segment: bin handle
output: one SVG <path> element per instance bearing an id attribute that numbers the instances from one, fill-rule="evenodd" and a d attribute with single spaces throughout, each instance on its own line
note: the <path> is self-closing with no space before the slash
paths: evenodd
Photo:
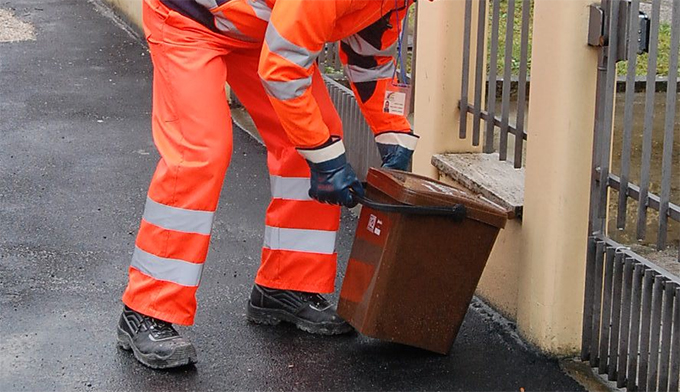
<path id="1" fill-rule="evenodd" d="M 458 204 L 449 207 L 443 206 L 424 206 L 398 205 L 382 203 L 377 202 L 352 192 L 355 199 L 361 204 L 372 209 L 384 212 L 392 212 L 416 215 L 435 215 L 451 217 L 454 221 L 459 222 L 466 218 L 467 214 L 466 207 L 462 204 Z"/>

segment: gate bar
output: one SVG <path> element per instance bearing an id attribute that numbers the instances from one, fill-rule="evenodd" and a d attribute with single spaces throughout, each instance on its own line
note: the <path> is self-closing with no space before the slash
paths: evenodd
<path id="1" fill-rule="evenodd" d="M 664 284 L 665 278 L 658 274 L 655 278 L 653 291 L 652 304 L 652 315 L 650 337 L 650 354 L 647 379 L 648 382 L 646 390 L 653 391 L 657 390 L 658 367 L 659 359 L 659 354 L 661 331 L 661 318 Z"/>
<path id="2" fill-rule="evenodd" d="M 667 91 L 666 108 L 665 129 L 663 150 L 661 190 L 661 203 L 659 213 L 659 231 L 657 239 L 657 246 L 659 250 L 665 249 L 667 239 L 668 219 L 667 215 L 671 190 L 671 175 L 673 159 L 673 144 L 676 106 L 677 98 L 677 83 L 669 83 Z M 673 1 L 671 52 L 668 80 L 673 81 L 677 80 L 678 72 L 678 65 L 680 45 L 680 1 Z"/>
<path id="3" fill-rule="evenodd" d="M 507 160 L 508 128 L 509 124 L 511 80 L 512 72 L 512 56 L 514 33 L 515 0 L 507 0 L 506 25 L 504 64 L 504 77 L 502 89 L 501 121 L 499 147 L 499 157 L 501 161 Z"/>
<path id="4" fill-rule="evenodd" d="M 522 0 L 522 25 L 521 36 L 520 59 L 520 63 L 518 93 L 518 106 L 517 111 L 515 140 L 514 167 L 519 169 L 522 165 L 523 147 L 523 139 L 517 135 L 524 135 L 524 128 L 526 105 L 525 105 L 527 93 L 526 83 L 528 70 L 528 50 L 530 23 L 530 9 L 531 7 L 530 0 Z"/>
<path id="5" fill-rule="evenodd" d="M 619 41 L 618 27 L 619 21 L 617 16 L 609 18 L 609 39 L 607 60 L 606 67 L 606 86 L 604 94 L 604 116 L 601 126 L 600 134 L 601 142 L 599 143 L 600 153 L 600 176 L 599 199 L 598 206 L 600 206 L 597 217 L 601 220 L 606 219 L 608 190 L 606 185 L 610 169 L 611 137 L 613 125 L 614 93 L 616 78 L 616 68 L 618 49 L 618 39 Z M 620 8 L 621 0 L 611 0 L 610 15 L 618 16 Z"/>
<path id="6" fill-rule="evenodd" d="M 639 25 L 638 21 L 639 15 L 639 0 L 632 0 L 629 20 L 628 22 L 629 28 L 628 35 L 629 39 L 627 56 L 628 60 L 626 86 L 624 116 L 624 122 L 623 143 L 621 155 L 621 187 L 618 200 L 617 228 L 624 229 L 626 224 L 627 208 L 628 198 L 626 194 L 629 181 L 631 154 L 633 119 L 634 99 L 635 87 L 634 89 L 637 61 L 637 53 L 638 45 L 634 45 L 633 37 L 637 37 Z"/>
<path id="7" fill-rule="evenodd" d="M 497 72 L 498 60 L 498 50 L 500 15 L 500 0 L 493 0 L 493 6 L 492 29 L 491 45 L 489 65 L 489 75 L 487 97 L 487 111 L 493 118 L 495 113 Z M 493 152 L 494 134 L 494 128 L 495 124 L 491 121 L 487 121 L 486 128 L 485 140 L 483 148 L 483 153 L 489 153 Z"/>
<path id="8" fill-rule="evenodd" d="M 633 277 L 631 321 L 630 337 L 628 351 L 629 355 L 628 362 L 626 386 L 629 391 L 634 391 L 637 385 L 638 367 L 638 358 L 640 335 L 641 307 L 642 299 L 644 295 L 642 289 L 643 277 L 645 270 L 643 265 L 636 263 L 634 268 Z"/>
<path id="9" fill-rule="evenodd" d="M 677 391 L 680 387 L 679 383 L 680 379 L 680 288 L 676 287 L 675 292 L 675 301 L 673 315 L 673 320 L 672 345 L 670 365 L 670 379 L 669 390 L 673 391 Z"/>
<path id="10" fill-rule="evenodd" d="M 655 272 L 650 269 L 646 269 L 644 274 L 642 303 L 641 320 L 640 347 L 639 372 L 637 387 L 643 390 L 646 390 L 649 359 L 650 331 L 651 325 L 652 301 L 652 296 L 654 284 Z"/>
<path id="11" fill-rule="evenodd" d="M 612 300 L 614 271 L 615 267 L 614 260 L 615 251 L 614 248 L 608 247 L 606 253 L 605 267 L 604 296 L 602 311 L 602 321 L 600 329 L 599 362 L 598 374 L 604 374 L 608 372 L 609 344 L 609 338 L 611 327 Z"/>
<path id="12" fill-rule="evenodd" d="M 629 322 L 631 313 L 632 291 L 634 260 L 625 256 L 623 259 L 624 269 L 622 305 L 621 318 L 621 327 L 620 338 L 618 344 L 618 359 L 619 357 L 617 372 L 617 388 L 622 388 L 626 383 L 626 376 L 628 364 L 628 350 L 630 326 Z M 617 346 L 614 343 L 614 348 Z"/>
<path id="13" fill-rule="evenodd" d="M 654 113 L 656 77 L 658 58 L 658 47 L 660 23 L 660 0 L 652 2 L 652 10 L 650 34 L 650 47 L 648 61 L 648 72 L 646 82 L 646 87 L 654 86 L 654 88 L 646 88 L 645 112 L 643 138 L 640 179 L 640 194 L 637 215 L 637 238 L 641 240 L 645 239 L 646 235 L 647 209 L 649 204 L 647 201 L 649 191 L 652 147 L 652 136 L 654 125 Z"/>
<path id="14" fill-rule="evenodd" d="M 487 0 L 479 0 L 479 4 L 477 28 L 477 40 L 475 74 L 474 118 L 472 144 L 479 147 L 480 139 L 481 115 L 481 110 L 483 90 L 484 74 L 485 45 L 486 13 L 486 4 Z"/>
<path id="15" fill-rule="evenodd" d="M 469 91 L 470 57 L 471 24 L 472 14 L 472 0 L 466 0 L 464 22 L 463 62 L 462 69 L 461 98 L 459 103 L 460 115 L 460 121 L 459 138 L 463 139 L 466 138 L 467 130 L 467 111 Z"/>

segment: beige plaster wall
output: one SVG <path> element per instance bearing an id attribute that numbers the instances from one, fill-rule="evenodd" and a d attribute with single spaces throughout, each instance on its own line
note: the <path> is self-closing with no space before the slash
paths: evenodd
<path id="1" fill-rule="evenodd" d="M 421 137 L 413 158 L 413 172 L 435 178 L 439 177 L 437 171 L 430 163 L 432 154 L 446 152 L 474 152 L 481 151 L 481 147 L 472 147 L 471 136 L 466 139 L 459 139 L 457 126 L 460 116 L 460 111 L 457 105 L 461 95 L 462 81 L 461 81 L 464 23 L 465 1 L 434 0 L 418 2 L 418 17 L 419 23 L 417 37 L 417 63 L 415 79 L 416 89 L 414 107 L 414 129 Z M 472 47 L 476 46 L 476 36 L 471 37 Z M 471 61 L 470 69 L 474 69 L 474 61 Z"/>
<path id="2" fill-rule="evenodd" d="M 586 45 L 589 0 L 536 0 L 530 98 L 523 227 L 522 256 L 519 285 L 518 325 L 523 336 L 549 353 L 564 355 L 575 353 L 579 350 L 581 337 L 590 186 L 597 69 L 597 50 Z"/>
<path id="3" fill-rule="evenodd" d="M 114 6 L 126 16 L 130 22 L 134 23 L 138 28 L 142 28 L 142 0 L 104 0 L 108 3 Z"/>
<path id="4" fill-rule="evenodd" d="M 518 285 L 521 259 L 522 227 L 520 220 L 515 219 L 507 222 L 506 227 L 500 231 L 480 281 L 476 294 L 506 317 L 515 321 L 517 317 Z M 446 183 L 453 183 L 451 179 L 444 175 L 440 175 L 439 180 Z"/>
<path id="5" fill-rule="evenodd" d="M 468 139 L 460 139 L 458 126 L 461 114 L 457 104 L 461 98 L 462 80 L 462 61 L 465 7 L 465 1 L 436 0 L 418 2 L 418 18 L 416 82 L 414 128 L 421 138 L 414 156 L 414 172 L 440 179 L 445 182 L 451 181 L 448 177 L 440 175 L 431 164 L 432 154 L 448 152 L 481 152 L 481 146 L 472 146 L 471 137 L 472 122 L 468 121 Z M 515 220 L 508 223 L 507 228 L 501 231 L 488 262 L 478 288 L 477 294 L 507 317 L 514 320 L 517 314 L 518 289 L 521 237 L 522 230 L 520 221 Z M 470 76 L 474 78 L 476 38 L 476 34 L 471 34 L 471 47 Z M 477 21 L 478 7 L 474 6 L 472 20 Z M 473 84 L 470 82 L 469 97 L 474 95 Z"/>

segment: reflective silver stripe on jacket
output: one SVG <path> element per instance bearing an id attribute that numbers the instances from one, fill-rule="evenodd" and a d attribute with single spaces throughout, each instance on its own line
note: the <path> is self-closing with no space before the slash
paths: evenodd
<path id="1" fill-rule="evenodd" d="M 402 146 L 410 150 L 415 150 L 420 137 L 409 133 L 393 132 L 386 132 L 375 136 L 375 141 L 380 144 L 395 145 Z"/>
<path id="2" fill-rule="evenodd" d="M 325 162 L 338 158 L 346 152 L 344 144 L 342 140 L 338 140 L 333 143 L 327 146 L 322 148 L 310 149 L 298 149 L 298 153 L 303 156 L 306 160 L 314 163 L 318 163 Z"/>
<path id="3" fill-rule="evenodd" d="M 268 249 L 292 251 L 323 254 L 334 254 L 335 250 L 336 231 L 292 229 L 267 226 L 265 228 L 264 244 L 263 247 Z"/>
<path id="4" fill-rule="evenodd" d="M 310 68 L 321 51 L 315 52 L 294 44 L 283 37 L 276 29 L 273 24 L 269 24 L 265 34 L 265 41 L 270 51 L 305 69 Z"/>
<path id="5" fill-rule="evenodd" d="M 272 197 L 278 199 L 302 201 L 307 201 L 312 200 L 309 196 L 310 182 L 310 178 L 300 178 L 276 176 L 272 175 L 270 177 Z"/>
<path id="6" fill-rule="evenodd" d="M 263 85 L 268 94 L 273 97 L 280 100 L 289 100 L 297 98 L 304 94 L 311 85 L 312 83 L 312 77 L 311 76 L 301 79 L 286 81 L 271 81 L 262 79 Z"/>
<path id="7" fill-rule="evenodd" d="M 191 287 L 197 287 L 200 282 L 202 272 L 203 264 L 197 264 L 175 259 L 163 258 L 144 251 L 136 247 L 133 254 L 131 266 L 146 275 L 158 280 L 171 282 L 179 285 Z"/>
<path id="8" fill-rule="evenodd" d="M 374 81 L 385 79 L 391 79 L 395 73 L 395 63 L 391 61 L 383 65 L 373 68 L 367 69 L 352 65 L 348 65 L 345 67 L 348 78 L 355 83 Z"/>
<path id="9" fill-rule="evenodd" d="M 215 22 L 216 26 L 219 30 L 227 35 L 240 40 L 247 42 L 256 42 L 255 39 L 243 33 L 228 19 L 224 16 L 219 13 L 215 15 Z"/>
<path id="10" fill-rule="evenodd" d="M 212 10 L 216 8 L 220 5 L 230 0 L 222 1 L 220 1 L 218 5 L 217 0 L 196 0 L 197 4 L 198 3 L 209 10 Z"/>
<path id="11" fill-rule="evenodd" d="M 357 34 L 355 34 L 342 40 L 342 41 L 350 46 L 354 52 L 362 56 L 377 56 L 392 57 L 396 56 L 397 52 L 397 40 L 390 46 L 384 49 L 379 49 L 370 44 Z"/>
<path id="12" fill-rule="evenodd" d="M 262 20 L 268 22 L 270 19 L 272 10 L 269 7 L 264 0 L 249 0 L 248 3 L 253 9 L 257 17 Z"/>
<path id="13" fill-rule="evenodd" d="M 184 209 L 165 205 L 157 202 L 147 197 L 143 218 L 146 222 L 165 229 L 170 230 L 188 233 L 194 233 L 210 235 L 214 216 L 214 212 Z"/>

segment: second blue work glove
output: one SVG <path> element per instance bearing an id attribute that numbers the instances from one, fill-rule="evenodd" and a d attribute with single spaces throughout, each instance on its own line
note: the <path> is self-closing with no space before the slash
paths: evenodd
<path id="1" fill-rule="evenodd" d="M 419 137 L 413 133 L 395 132 L 385 132 L 375 136 L 375 140 L 383 162 L 382 167 L 391 169 L 395 169 L 405 171 L 409 170 L 413 153 L 417 144 Z"/>
<path id="2" fill-rule="evenodd" d="M 324 203 L 353 207 L 357 205 L 358 201 L 354 195 L 363 196 L 364 190 L 353 169 L 346 160 L 345 149 L 341 139 L 337 138 L 330 140 L 320 147 L 313 149 L 298 149 L 299 153 L 306 159 L 311 171 L 309 197 Z"/>

